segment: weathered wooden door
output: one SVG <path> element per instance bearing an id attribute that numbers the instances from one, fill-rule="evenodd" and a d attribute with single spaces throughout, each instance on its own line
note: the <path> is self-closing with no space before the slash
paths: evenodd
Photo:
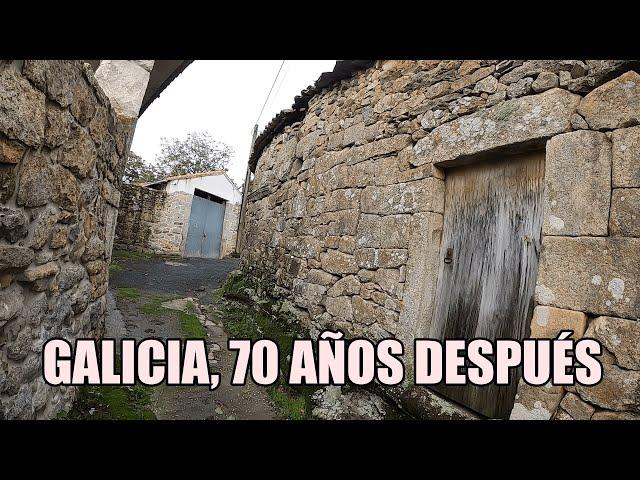
<path id="1" fill-rule="evenodd" d="M 184 251 L 184 255 L 188 257 L 196 257 L 219 258 L 225 207 L 225 205 L 198 196 L 194 196 L 192 202 L 187 237 Z"/>
<path id="2" fill-rule="evenodd" d="M 528 335 L 541 242 L 544 152 L 534 152 L 453 168 L 447 172 L 444 220 L 439 275 L 431 333 L 432 338 L 447 339 L 500 338 L 523 339 Z M 436 390 L 482 414 L 496 418 L 508 417 L 512 407 L 517 387 L 518 372 L 514 371 L 509 386 L 488 385 L 484 386 L 437 386 Z"/>

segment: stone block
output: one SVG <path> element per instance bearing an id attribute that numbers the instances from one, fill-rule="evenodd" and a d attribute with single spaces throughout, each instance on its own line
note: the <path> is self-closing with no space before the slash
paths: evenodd
<path id="1" fill-rule="evenodd" d="M 615 365 L 603 364 L 603 378 L 599 384 L 592 386 L 576 385 L 576 391 L 581 398 L 590 403 L 606 409 L 618 411 L 628 411 L 636 413 L 640 412 L 640 371 L 625 370 Z"/>
<path id="2" fill-rule="evenodd" d="M 611 189 L 611 144 L 603 133 L 582 130 L 555 136 L 547 143 L 545 173 L 544 213 L 543 234 L 577 236 L 583 235 L 606 236 L 608 232 L 608 224 Z"/>
<path id="3" fill-rule="evenodd" d="M 96 113 L 98 105 L 98 102 L 92 87 L 84 78 L 80 78 L 76 83 L 73 92 L 73 102 L 70 108 L 71 112 L 80 124 L 84 126 L 88 126 Z"/>
<path id="4" fill-rule="evenodd" d="M 356 295 L 360 293 L 361 283 L 358 278 L 353 275 L 349 275 L 338 280 L 327 292 L 327 295 L 331 297 L 335 297 L 347 295 Z"/>
<path id="5" fill-rule="evenodd" d="M 576 395 L 572 393 L 567 393 L 563 398 L 560 405 L 571 417 L 572 419 L 579 420 L 590 420 L 596 409 L 591 405 L 583 401 Z"/>
<path id="6" fill-rule="evenodd" d="M 405 232 L 408 232 L 412 216 L 407 214 L 382 216 L 367 214 L 361 214 L 356 236 L 356 244 L 357 248 L 406 248 L 408 245 L 408 237 Z"/>
<path id="7" fill-rule="evenodd" d="M 26 267 L 33 261 L 35 256 L 33 250 L 26 247 L 10 245 L 0 245 L 0 270 L 11 269 L 21 269 Z"/>
<path id="8" fill-rule="evenodd" d="M 583 116 L 591 128 L 595 130 L 623 128 L 640 124 L 640 75 L 634 71 L 630 71 L 596 88 L 583 98 L 578 108 L 578 112 Z"/>
<path id="9" fill-rule="evenodd" d="M 42 248 L 46 244 L 50 237 L 54 226 L 58 220 L 59 216 L 57 209 L 50 205 L 44 209 L 36 219 L 34 223 L 33 232 L 31 240 L 31 247 L 37 250 Z"/>
<path id="10" fill-rule="evenodd" d="M 534 92 L 539 93 L 559 86 L 559 78 L 555 73 L 551 72 L 541 72 L 533 82 L 531 86 Z"/>
<path id="11" fill-rule="evenodd" d="M 613 132 L 611 137 L 613 146 L 612 169 L 612 186 L 615 188 L 623 187 L 628 188 L 640 188 L 640 126 L 631 128 L 620 129 Z"/>
<path id="12" fill-rule="evenodd" d="M 444 206 L 444 182 L 437 178 L 432 177 L 408 183 L 394 184 L 380 187 L 376 186 L 367 187 L 362 191 L 361 206 L 361 212 L 366 213 L 385 215 L 431 211 L 442 213 Z"/>
<path id="13" fill-rule="evenodd" d="M 408 251 L 408 258 L 406 268 L 406 280 L 403 295 L 404 307 L 401 312 L 398 331 L 399 337 L 405 344 L 410 343 L 416 338 L 429 336 L 440 260 L 439 256 L 443 222 L 443 215 L 434 213 L 418 213 L 412 217 L 407 236 L 411 247 Z"/>
<path id="14" fill-rule="evenodd" d="M 294 300 L 296 304 L 304 308 L 308 308 L 312 306 L 316 306 L 320 305 L 326 292 L 326 287 L 309 283 L 297 278 L 293 279 L 293 288 Z"/>
<path id="15" fill-rule="evenodd" d="M 531 324 L 531 338 L 548 339 L 555 339 L 562 330 L 571 330 L 575 333 L 570 337 L 576 340 L 580 339 L 584 334 L 587 327 L 587 316 L 582 312 L 580 312 L 539 305 L 535 307 Z"/>
<path id="16" fill-rule="evenodd" d="M 16 317 L 23 307 L 24 299 L 21 286 L 14 284 L 6 288 L 0 289 L 0 322 L 6 322 Z"/>
<path id="17" fill-rule="evenodd" d="M 366 300 L 359 296 L 353 296 L 352 299 L 353 316 L 355 321 L 362 324 L 370 325 L 376 322 L 377 318 L 376 311 L 378 307 L 376 303 Z"/>
<path id="18" fill-rule="evenodd" d="M 0 70 L 0 132 L 12 139 L 18 140 L 27 145 L 35 147 L 41 145 L 44 140 L 45 118 L 45 95 L 33 87 L 30 82 L 11 67 L 5 67 Z"/>
<path id="19" fill-rule="evenodd" d="M 9 164 L 17 164 L 21 160 L 26 149 L 21 145 L 17 142 L 16 142 L 2 138 L 0 138 L 0 163 Z"/>
<path id="20" fill-rule="evenodd" d="M 56 275 L 60 270 L 58 264 L 55 262 L 51 262 L 28 268 L 22 272 L 17 276 L 18 280 L 28 282 L 32 282 L 48 277 Z"/>
<path id="21" fill-rule="evenodd" d="M 324 208 L 325 212 L 331 212 L 341 210 L 359 209 L 360 204 L 360 189 L 347 188 L 349 189 L 345 189 L 335 190 L 328 194 L 325 201 Z"/>
<path id="22" fill-rule="evenodd" d="M 73 101 L 73 91 L 76 83 L 81 77 L 80 62 L 73 60 L 26 60 L 23 69 L 23 74 L 28 78 L 43 92 L 45 92 L 50 99 L 56 101 L 60 106 L 65 107 L 69 106 Z"/>
<path id="23" fill-rule="evenodd" d="M 93 142 L 90 136 L 85 129 L 77 126 L 71 128 L 71 135 L 70 140 L 65 143 L 58 158 L 58 162 L 68 168 L 79 177 L 83 178 L 87 177 L 94 167 L 97 160 L 97 153 Z"/>
<path id="24" fill-rule="evenodd" d="M 71 132 L 71 126 L 73 123 L 73 118 L 68 110 L 64 110 L 52 104 L 47 107 L 46 116 L 45 141 L 46 145 L 52 148 L 54 148 L 64 144 L 67 140 Z"/>
<path id="25" fill-rule="evenodd" d="M 615 356 L 615 360 L 618 365 L 626 369 L 636 370 L 640 370 L 640 322 L 637 321 L 613 317 L 601 316 L 591 321 L 585 335 L 587 337 L 596 339 L 610 352 Z"/>
<path id="26" fill-rule="evenodd" d="M 632 420 L 640 421 L 640 414 L 636 414 L 629 412 L 618 412 L 603 410 L 595 412 L 591 418 L 591 420 L 605 420 L 609 421 L 613 420 L 617 421 L 621 420 L 625 421 Z"/>
<path id="27" fill-rule="evenodd" d="M 611 201 L 611 210 L 609 222 L 610 234 L 614 236 L 619 236 L 640 237 L 640 188 L 619 188 L 613 190 Z"/>
<path id="28" fill-rule="evenodd" d="M 334 317 L 342 319 L 346 321 L 353 321 L 353 311 L 352 306 L 351 297 L 345 296 L 341 296 L 337 297 L 326 297 L 325 302 L 326 311 Z"/>
<path id="29" fill-rule="evenodd" d="M 306 280 L 307 282 L 319 285 L 328 286 L 333 285 L 337 281 L 338 277 L 319 269 L 312 269 L 308 272 Z"/>
<path id="30" fill-rule="evenodd" d="M 552 89 L 540 94 L 506 101 L 500 104 L 454 120 L 438 127 L 416 143 L 414 150 L 416 154 L 415 165 L 433 163 L 439 165 L 453 164 L 465 161 L 468 157 L 492 151 L 498 151 L 514 145 L 534 142 L 541 143 L 552 136 L 571 130 L 571 116 L 576 110 L 580 97 L 560 89 Z"/>
<path id="31" fill-rule="evenodd" d="M 562 399 L 564 392 L 562 386 L 533 386 L 526 384 L 522 379 L 519 383 L 514 405 L 510 415 L 510 420 L 547 420 L 551 419 L 558 407 Z"/>
<path id="32" fill-rule="evenodd" d="M 345 129 L 343 133 L 342 146 L 345 147 L 350 146 L 356 144 L 361 144 L 365 142 L 365 127 L 364 123 L 359 123 L 349 127 Z"/>
<path id="33" fill-rule="evenodd" d="M 379 285 L 383 290 L 393 296 L 399 296 L 399 292 L 401 291 L 400 280 L 400 274 L 398 269 L 381 268 L 381 269 L 376 270 L 373 281 Z"/>
<path id="34" fill-rule="evenodd" d="M 27 235 L 28 220 L 25 214 L 18 210 L 1 206 L 0 207 L 0 239 L 5 238 L 10 242 L 14 243 Z"/>
<path id="35" fill-rule="evenodd" d="M 355 255 L 359 265 L 362 268 L 368 269 L 387 268 L 396 268 L 406 264 L 408 257 L 408 249 L 385 249 L 365 248 L 356 251 Z"/>
<path id="36" fill-rule="evenodd" d="M 548 237 L 543 238 L 543 249 L 540 261 L 538 280 L 536 288 L 536 301 L 541 304 L 599 315 L 606 315 L 634 319 L 640 319 L 640 238 L 611 237 L 607 238 L 583 237 Z"/>
<path id="37" fill-rule="evenodd" d="M 320 260 L 324 271 L 336 274 L 350 274 L 357 273 L 359 269 L 356 259 L 353 255 L 346 254 L 337 250 L 328 250 L 327 252 L 320 255 Z"/>
<path id="38" fill-rule="evenodd" d="M 102 88 L 109 99 L 116 113 L 121 117 L 127 120 L 132 120 L 137 118 L 143 100 L 150 74 L 147 70 L 138 65 L 134 61 L 124 60 L 102 60 L 99 66 L 95 73 L 95 77 L 98 83 Z"/>
<path id="39" fill-rule="evenodd" d="M 65 263 L 60 269 L 57 279 L 58 288 L 62 291 L 68 290 L 80 282 L 85 276 L 86 272 L 82 265 L 80 265 L 69 263 Z"/>
<path id="40" fill-rule="evenodd" d="M 6 203 L 12 198 L 14 193 L 16 189 L 16 172 L 17 170 L 16 165 L 8 164 L 0 164 L 0 203 Z"/>

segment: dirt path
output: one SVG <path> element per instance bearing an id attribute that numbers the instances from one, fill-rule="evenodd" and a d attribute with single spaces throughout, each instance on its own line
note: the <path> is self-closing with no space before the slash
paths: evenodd
<path id="1" fill-rule="evenodd" d="M 206 335 L 211 370 L 221 374 L 221 385 L 213 392 L 205 386 L 181 387 L 163 385 L 153 388 L 151 407 L 158 419 L 276 419 L 276 411 L 265 389 L 249 382 L 244 387 L 230 386 L 230 381 L 235 355 L 226 349 L 228 335 L 208 308 L 213 299 L 213 291 L 222 284 L 228 273 L 238 267 L 237 259 L 212 260 L 208 259 L 178 259 L 146 258 L 134 255 L 117 256 L 111 275 L 106 337 L 117 338 L 184 338 L 195 335 Z M 187 305 L 183 312 L 165 309 L 167 300 L 191 298 L 183 303 Z"/>

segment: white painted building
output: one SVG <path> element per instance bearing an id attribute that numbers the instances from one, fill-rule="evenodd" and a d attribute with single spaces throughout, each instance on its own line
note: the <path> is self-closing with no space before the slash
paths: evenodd
<path id="1" fill-rule="evenodd" d="M 145 185 L 154 189 L 156 184 L 165 183 L 164 189 L 167 193 L 182 192 L 194 195 L 194 191 L 197 189 L 219 197 L 233 204 L 240 204 L 242 201 L 242 195 L 239 189 L 228 176 L 225 171 L 214 171 L 170 177 L 160 181 Z"/>
<path id="2" fill-rule="evenodd" d="M 164 179 L 143 184 L 142 186 L 153 189 L 163 191 L 170 195 L 181 193 L 190 195 L 187 232 L 183 234 L 179 249 L 185 256 L 208 257 L 220 258 L 231 254 L 235 251 L 240 209 L 242 201 L 242 194 L 239 189 L 223 169 L 205 172 L 168 177 Z"/>

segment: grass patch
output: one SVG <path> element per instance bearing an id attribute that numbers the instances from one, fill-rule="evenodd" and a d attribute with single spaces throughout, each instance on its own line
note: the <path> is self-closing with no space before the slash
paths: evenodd
<path id="1" fill-rule="evenodd" d="M 84 385 L 79 388 L 73 406 L 69 412 L 59 415 L 58 419 L 87 420 L 155 420 L 156 416 L 150 408 L 152 388 L 144 385 L 124 386 L 94 386 Z M 121 360 L 119 354 L 115 360 L 116 371 L 121 372 Z"/>
<path id="2" fill-rule="evenodd" d="M 114 261 L 112 261 L 109 266 L 109 273 L 112 274 L 113 274 L 122 270 L 123 268 L 121 265 Z"/>
<path id="3" fill-rule="evenodd" d="M 131 300 L 136 299 L 140 297 L 140 293 L 138 289 L 134 287 L 120 287 L 116 289 L 116 294 L 118 298 L 128 299 Z"/>
<path id="4" fill-rule="evenodd" d="M 204 327 L 196 315 L 189 313 L 181 312 L 177 312 L 181 327 L 183 332 L 188 339 L 206 339 L 206 331 Z"/>
<path id="5" fill-rule="evenodd" d="M 176 296 L 169 296 L 155 295 L 157 296 L 147 297 L 142 306 L 142 312 L 147 315 L 176 314 L 184 334 L 185 338 L 206 339 L 206 330 L 196 315 L 196 307 L 192 302 L 186 303 L 186 312 L 179 311 L 163 307 L 161 303 L 176 299 Z"/>
<path id="6" fill-rule="evenodd" d="M 312 408 L 309 395 L 301 394 L 297 394 L 291 387 L 279 386 L 269 389 L 269 396 L 275 404 L 281 416 L 286 419 L 295 420 L 301 420 L 308 419 Z"/>
<path id="7" fill-rule="evenodd" d="M 146 261 L 154 259 L 175 260 L 179 260 L 183 258 L 179 255 L 171 254 L 159 254 L 151 252 L 141 252 L 117 249 L 113 250 L 112 257 L 113 260 L 130 261 Z"/>
<path id="8" fill-rule="evenodd" d="M 118 250 L 113 251 L 112 255 L 112 259 L 119 260 L 138 260 L 136 261 L 145 260 L 149 260 L 158 257 L 156 254 L 148 252 L 140 252 L 125 250 Z"/>
<path id="9" fill-rule="evenodd" d="M 164 314 L 173 311 L 165 308 L 160 305 L 165 302 L 173 299 L 175 297 L 169 296 L 155 295 L 157 296 L 147 297 L 145 301 L 142 306 L 142 312 L 147 315 L 152 315 L 152 316 Z"/>
<path id="10" fill-rule="evenodd" d="M 59 416 L 60 419 L 85 420 L 155 420 L 156 416 L 149 407 L 151 399 L 151 388 L 143 385 L 133 386 L 83 386 L 79 388 L 78 394 L 71 410 L 65 414 Z"/>
<path id="11" fill-rule="evenodd" d="M 311 396 L 318 387 L 310 386 L 289 386 L 285 384 L 294 339 L 303 337 L 302 332 L 298 324 L 283 314 L 274 314 L 274 304 L 268 300 L 257 306 L 253 303 L 247 294 L 246 289 L 254 288 L 250 280 L 241 274 L 229 278 L 227 282 L 213 294 L 213 301 L 220 306 L 219 312 L 225 328 L 229 332 L 230 338 L 248 338 L 254 340 L 265 338 L 271 339 L 278 344 L 280 353 L 280 375 L 278 384 L 268 388 L 268 392 L 278 411 L 280 418 L 296 420 L 311 418 L 312 405 Z"/>

